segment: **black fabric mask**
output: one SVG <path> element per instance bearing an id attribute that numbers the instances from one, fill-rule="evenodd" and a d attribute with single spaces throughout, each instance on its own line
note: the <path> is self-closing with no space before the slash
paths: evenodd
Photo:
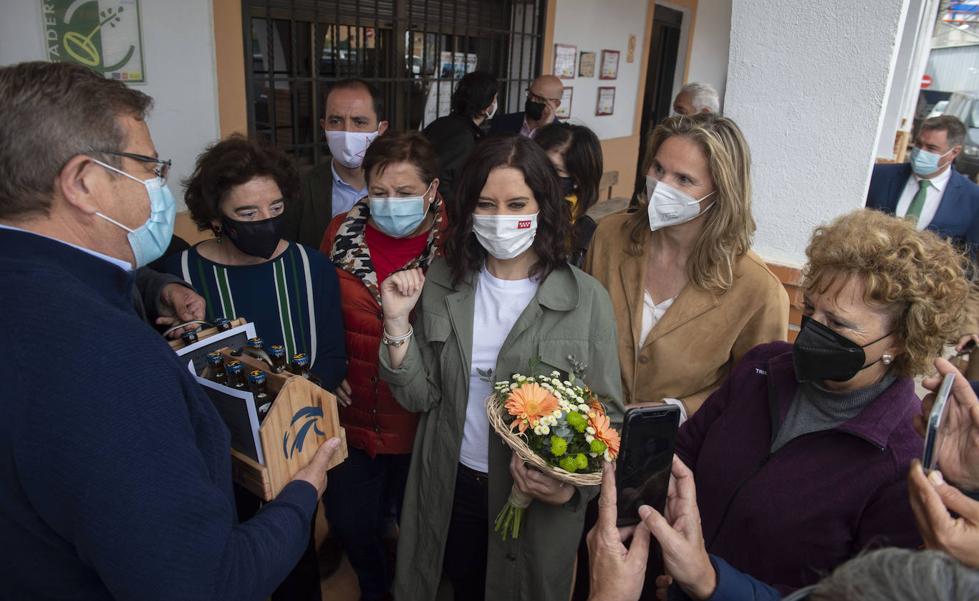
<path id="1" fill-rule="evenodd" d="M 863 349 L 891 335 L 889 333 L 862 346 L 839 334 L 816 320 L 803 315 L 801 325 L 801 330 L 793 346 L 793 363 L 796 377 L 799 382 L 822 381 L 848 381 L 861 371 L 877 363 L 881 358 L 865 366 L 866 356 Z"/>
<path id="2" fill-rule="evenodd" d="M 570 196 L 574 194 L 576 185 L 572 177 L 559 177 L 562 192 L 562 196 Z"/>
<path id="3" fill-rule="evenodd" d="M 260 221 L 246 221 L 232 220 L 226 216 L 222 216 L 222 232 L 239 250 L 246 254 L 267 259 L 272 257 L 282 237 L 283 222 L 283 214 Z"/>
<path id="4" fill-rule="evenodd" d="M 545 108 L 545 104 L 537 102 L 527 99 L 525 102 L 525 117 L 537 122 L 542 118 Z"/>

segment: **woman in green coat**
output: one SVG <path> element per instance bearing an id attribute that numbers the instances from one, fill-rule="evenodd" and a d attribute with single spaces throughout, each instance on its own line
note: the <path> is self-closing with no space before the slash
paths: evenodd
<path id="1" fill-rule="evenodd" d="M 484 407 L 494 381 L 508 378 L 514 373 L 546 373 L 556 369 L 568 374 L 584 366 L 584 381 L 608 401 L 612 421 L 620 422 L 623 411 L 614 319 L 608 294 L 595 279 L 568 265 L 569 220 L 556 175 L 545 153 L 529 139 L 507 136 L 485 140 L 464 166 L 451 212 L 444 257 L 433 262 L 426 277 L 418 270 L 398 272 L 386 279 L 381 292 L 385 328 L 380 373 L 401 405 L 422 415 L 416 436 L 402 516 L 394 594 L 399 601 L 432 601 L 444 571 L 458 600 L 564 601 L 570 597 L 576 548 L 582 534 L 585 506 L 598 490 L 565 485 L 517 460 L 489 426 Z M 508 499 L 512 485 L 532 497 L 519 538 L 505 541 L 493 529 L 493 521 Z"/>

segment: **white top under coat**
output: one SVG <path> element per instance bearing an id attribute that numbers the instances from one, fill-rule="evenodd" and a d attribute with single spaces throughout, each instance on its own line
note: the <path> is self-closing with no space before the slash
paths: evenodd
<path id="1" fill-rule="evenodd" d="M 510 331 L 523 311 L 528 305 L 538 290 L 539 282 L 530 278 L 517 280 L 504 280 L 493 277 L 484 266 L 479 275 L 475 291 L 475 302 L 473 322 L 473 340 L 469 392 L 460 458 L 462 464 L 479 472 L 488 473 L 488 446 L 490 433 L 485 404 L 486 399 L 492 392 L 492 383 L 481 378 L 478 371 L 495 371 L 499 352 Z M 493 374 L 492 381 L 504 378 L 511 374 Z"/>

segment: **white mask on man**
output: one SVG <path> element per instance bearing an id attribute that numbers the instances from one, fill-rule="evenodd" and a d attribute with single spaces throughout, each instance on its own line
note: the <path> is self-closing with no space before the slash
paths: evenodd
<path id="1" fill-rule="evenodd" d="M 687 194 L 672 187 L 667 184 L 652 177 L 646 175 L 646 193 L 649 200 L 647 209 L 650 227 L 652 231 L 689 222 L 708 210 L 713 206 L 713 202 L 701 211 L 700 202 L 712 195 L 713 191 L 698 200 Z"/>
<path id="2" fill-rule="evenodd" d="M 508 215 L 504 216 L 490 215 L 473 215 L 473 232 L 479 242 L 488 253 L 499 260 L 511 259 L 519 255 L 531 247 L 536 236 L 538 212 L 530 215 Z"/>
<path id="3" fill-rule="evenodd" d="M 338 163 L 350 169 L 358 169 L 362 165 L 366 151 L 375 138 L 379 135 L 379 131 L 368 132 L 330 131 L 325 132 L 331 154 Z"/>
<path id="4" fill-rule="evenodd" d="M 498 105 L 496 101 L 494 101 L 489 110 L 485 113 L 487 121 L 493 119 L 498 109 Z"/>

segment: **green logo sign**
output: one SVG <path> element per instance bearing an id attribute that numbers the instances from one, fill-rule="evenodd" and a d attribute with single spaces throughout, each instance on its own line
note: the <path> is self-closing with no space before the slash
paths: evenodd
<path id="1" fill-rule="evenodd" d="M 55 62 L 71 62 L 91 68 L 110 78 L 130 82 L 145 82 L 142 50 L 138 0 L 42 0 L 44 30 L 48 59 Z"/>

